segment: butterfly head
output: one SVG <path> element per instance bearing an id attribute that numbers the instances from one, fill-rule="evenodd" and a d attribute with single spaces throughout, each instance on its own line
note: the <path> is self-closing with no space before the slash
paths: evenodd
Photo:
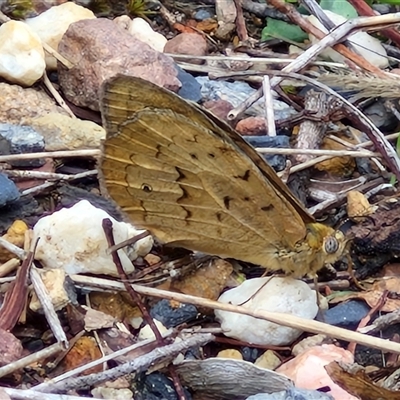
<path id="1" fill-rule="evenodd" d="M 348 241 L 342 232 L 340 231 L 319 223 L 312 223 L 307 225 L 308 234 L 307 235 L 307 239 L 308 245 L 316 251 L 319 255 L 318 259 L 323 263 L 316 268 L 317 269 L 322 268 L 323 264 L 332 263 L 338 260 L 344 252 Z"/>

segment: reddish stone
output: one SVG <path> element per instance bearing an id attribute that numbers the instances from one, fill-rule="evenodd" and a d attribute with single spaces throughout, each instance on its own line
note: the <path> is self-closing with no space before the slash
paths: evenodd
<path id="1" fill-rule="evenodd" d="M 266 126 L 265 119 L 261 117 L 248 117 L 238 122 L 236 126 L 236 130 L 241 134 L 245 136 L 249 136 L 251 135 L 256 136 L 260 136 L 265 135 L 269 132 Z"/>
<path id="2" fill-rule="evenodd" d="M 169 57 L 153 49 L 146 44 L 132 37 L 129 33 L 118 26 L 111 20 L 99 18 L 79 21 L 71 24 L 61 41 L 58 50 L 61 54 L 75 65 L 69 70 L 61 64 L 58 64 L 60 84 L 67 99 L 76 105 L 99 111 L 99 89 L 103 81 L 119 73 L 140 77 L 158 85 L 177 92 L 181 85 L 178 79 L 174 61 Z"/>
<path id="3" fill-rule="evenodd" d="M 164 53 L 177 54 L 189 55 L 198 56 L 203 56 L 207 54 L 207 43 L 203 36 L 199 34 L 191 33 L 182 33 L 167 42 L 164 48 Z M 204 60 L 190 59 L 181 59 L 181 61 L 193 63 L 200 64 L 204 63 Z"/>

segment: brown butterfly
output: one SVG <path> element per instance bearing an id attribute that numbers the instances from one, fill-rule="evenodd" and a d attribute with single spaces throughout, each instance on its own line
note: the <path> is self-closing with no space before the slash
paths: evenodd
<path id="1" fill-rule="evenodd" d="M 119 75 L 104 82 L 101 94 L 101 110 L 107 137 L 103 145 L 103 154 L 100 166 L 100 180 L 103 187 L 137 227 L 147 229 L 164 243 L 223 257 L 227 257 L 258 264 L 270 270 L 283 270 L 286 274 L 298 277 L 315 274 L 326 263 L 334 262 L 343 252 L 346 242 L 342 233 L 320 223 L 316 223 L 267 163 L 244 139 L 225 123 L 196 104 L 185 100 L 173 93 L 140 78 Z"/>

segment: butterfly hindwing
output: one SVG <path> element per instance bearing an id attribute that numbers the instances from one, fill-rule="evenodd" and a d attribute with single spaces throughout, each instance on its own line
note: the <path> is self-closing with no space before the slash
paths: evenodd
<path id="1" fill-rule="evenodd" d="M 265 265 L 271 254 L 282 248 L 293 249 L 296 243 L 304 239 L 306 232 L 304 217 L 297 211 L 298 204 L 291 194 L 278 190 L 268 177 L 279 182 L 278 177 L 255 151 L 232 130 L 227 133 L 199 108 L 183 100 L 169 92 L 138 78 L 117 77 L 106 83 L 102 97 L 102 110 L 108 137 L 104 144 L 104 154 L 101 166 L 103 183 L 110 195 L 130 217 L 137 226 L 149 229 L 162 241 L 190 249 Z M 257 161 L 263 165 L 262 169 L 254 162 L 255 152 Z"/>

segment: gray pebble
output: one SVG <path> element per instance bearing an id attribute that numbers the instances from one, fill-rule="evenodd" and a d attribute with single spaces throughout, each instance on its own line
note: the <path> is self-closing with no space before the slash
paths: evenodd
<path id="1" fill-rule="evenodd" d="M 268 394 L 269 393 L 263 393 L 251 396 L 245 400 L 335 400 L 332 396 L 326 393 L 320 392 L 316 390 L 310 390 L 304 389 L 292 388 L 287 390 Z"/>
<path id="2" fill-rule="evenodd" d="M 202 21 L 213 17 L 215 13 L 214 10 L 203 9 L 200 9 L 194 14 L 193 18 L 198 21 Z"/>
<path id="3" fill-rule="evenodd" d="M 0 154 L 6 155 L 11 154 L 21 154 L 28 153 L 43 152 L 45 148 L 44 139 L 36 130 L 29 126 L 24 126 L 2 123 L 0 126 Z M 26 160 L 10 161 L 9 164 L 15 167 L 41 167 L 44 163 L 44 159 L 34 159 L 30 160 Z"/>
<path id="4" fill-rule="evenodd" d="M 245 82 L 238 81 L 232 82 L 211 80 L 207 77 L 196 77 L 196 79 L 201 85 L 201 92 L 204 102 L 210 100 L 217 100 L 221 99 L 227 101 L 235 107 L 239 105 L 255 92 L 255 89 Z M 273 106 L 276 120 L 286 119 L 298 113 L 284 102 L 274 99 Z M 252 116 L 264 116 L 264 103 L 263 99 L 260 99 L 246 110 L 245 114 Z"/>

